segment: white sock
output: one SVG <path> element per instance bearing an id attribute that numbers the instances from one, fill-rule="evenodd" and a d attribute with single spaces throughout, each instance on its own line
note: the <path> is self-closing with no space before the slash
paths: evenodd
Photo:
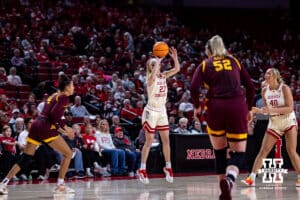
<path id="1" fill-rule="evenodd" d="M 146 163 L 141 163 L 141 165 L 140 169 L 145 170 L 146 168 Z"/>
<path id="2" fill-rule="evenodd" d="M 86 172 L 88 173 L 92 172 L 90 170 L 90 168 L 86 168 Z"/>
<path id="3" fill-rule="evenodd" d="M 8 178 L 4 178 L 2 182 L 1 183 L 7 186 L 10 180 Z"/>
<path id="4" fill-rule="evenodd" d="M 249 176 L 253 181 L 255 181 L 256 175 L 256 174 L 257 173 L 251 172 Z M 299 176 L 298 175 L 298 177 L 299 177 Z"/>
<path id="5" fill-rule="evenodd" d="M 64 183 L 64 179 L 58 178 L 57 185 L 63 185 Z"/>
<path id="6" fill-rule="evenodd" d="M 171 162 L 166 162 L 165 168 L 166 167 L 167 168 L 171 168 Z"/>
<path id="7" fill-rule="evenodd" d="M 298 180 L 300 180 L 300 174 L 298 174 Z"/>
<path id="8" fill-rule="evenodd" d="M 226 175 L 229 175 L 233 176 L 234 180 L 232 181 L 235 181 L 237 177 L 237 175 L 238 175 L 236 171 L 232 170 L 227 170 Z"/>

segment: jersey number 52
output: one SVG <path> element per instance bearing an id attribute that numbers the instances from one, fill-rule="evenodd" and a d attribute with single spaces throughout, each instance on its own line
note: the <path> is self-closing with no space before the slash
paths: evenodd
<path id="1" fill-rule="evenodd" d="M 215 67 L 215 71 L 218 72 L 224 70 L 228 70 L 228 71 L 232 70 L 232 68 L 231 61 L 228 59 L 223 59 L 225 60 L 221 60 L 213 61 L 213 66 Z"/>

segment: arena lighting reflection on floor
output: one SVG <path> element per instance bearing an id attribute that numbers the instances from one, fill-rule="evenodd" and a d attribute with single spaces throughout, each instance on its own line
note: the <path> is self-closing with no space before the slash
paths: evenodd
<path id="1" fill-rule="evenodd" d="M 67 185 L 76 190 L 76 194 L 66 195 L 53 195 L 52 191 L 55 186 L 55 181 L 39 182 L 39 184 L 14 184 L 9 185 L 9 196 L 0 196 L 0 200 L 23 200 L 44 199 L 67 200 L 91 200 L 95 199 L 106 200 L 172 200 L 177 199 L 202 200 L 214 200 L 219 198 L 219 188 L 216 176 L 212 175 L 196 176 L 176 176 L 173 184 L 167 183 L 162 174 L 158 177 L 150 178 L 150 184 L 146 185 L 141 184 L 137 179 L 122 178 L 110 179 L 110 178 L 98 180 L 99 179 L 86 179 L 67 182 Z M 290 172 L 289 174 L 285 175 L 283 184 L 279 185 L 270 186 L 262 183 L 261 177 L 257 177 L 256 187 L 245 187 L 240 182 L 241 178 L 247 177 L 247 174 L 242 174 L 237 181 L 232 190 L 233 199 L 246 200 L 300 200 L 300 188 L 296 188 L 295 185 L 296 176 L 295 172 Z"/>

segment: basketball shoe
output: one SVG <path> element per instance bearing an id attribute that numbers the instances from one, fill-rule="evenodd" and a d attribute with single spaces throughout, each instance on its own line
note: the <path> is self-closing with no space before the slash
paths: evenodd
<path id="1" fill-rule="evenodd" d="M 149 184 L 149 181 L 147 173 L 145 169 L 139 169 L 138 171 L 137 169 L 137 174 L 139 178 L 140 181 L 144 184 Z"/>
<path id="2" fill-rule="evenodd" d="M 54 190 L 53 192 L 56 194 L 66 194 L 75 193 L 75 190 L 69 187 L 65 186 L 65 184 L 60 184 L 62 185 L 57 185 L 57 186 Z"/>
<path id="3" fill-rule="evenodd" d="M 245 180 L 241 180 L 241 182 L 248 186 L 254 187 L 255 186 L 255 182 L 249 175 Z"/>
<path id="4" fill-rule="evenodd" d="M 219 200 L 232 200 L 231 191 L 233 186 L 232 181 L 228 178 L 224 178 L 226 179 L 222 179 L 220 182 L 221 195 L 219 196 Z"/>
<path id="5" fill-rule="evenodd" d="M 173 183 L 173 172 L 171 168 L 164 167 L 163 170 L 166 176 L 166 181 L 170 183 Z"/>
<path id="6" fill-rule="evenodd" d="M 7 186 L 5 184 L 1 183 L 0 184 L 0 195 L 7 195 L 8 193 Z"/>

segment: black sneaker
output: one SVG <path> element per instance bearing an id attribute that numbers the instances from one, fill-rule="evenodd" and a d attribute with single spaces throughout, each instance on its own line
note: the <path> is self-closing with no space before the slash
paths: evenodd
<path id="1" fill-rule="evenodd" d="M 231 181 L 232 180 L 230 180 L 227 178 L 226 178 L 220 181 L 221 196 L 220 194 L 219 199 L 220 200 L 232 200 L 231 192 L 233 185 Z"/>
<path id="2" fill-rule="evenodd" d="M 74 172 L 70 171 L 66 173 L 66 177 L 67 179 L 71 179 L 75 178 L 75 176 Z"/>
<path id="3" fill-rule="evenodd" d="M 77 173 L 76 178 L 81 179 L 82 178 L 86 178 L 86 176 L 84 172 L 82 171 L 78 172 Z"/>

